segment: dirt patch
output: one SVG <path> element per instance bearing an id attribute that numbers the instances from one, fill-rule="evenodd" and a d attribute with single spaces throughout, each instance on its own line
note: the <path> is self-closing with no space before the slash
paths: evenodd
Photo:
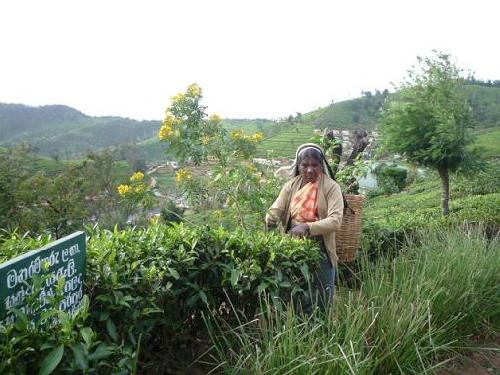
<path id="1" fill-rule="evenodd" d="M 500 345 L 497 343 L 493 343 L 488 345 L 483 345 L 454 359 L 450 362 L 442 369 L 436 375 L 500 375 Z"/>

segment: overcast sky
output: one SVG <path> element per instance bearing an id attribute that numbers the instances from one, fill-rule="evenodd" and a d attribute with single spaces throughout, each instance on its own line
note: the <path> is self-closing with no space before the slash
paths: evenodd
<path id="1" fill-rule="evenodd" d="M 171 97 L 195 81 L 204 89 L 204 101 L 209 113 L 215 112 L 226 118 L 277 118 L 300 112 L 304 113 L 327 104 L 359 96 L 362 90 L 391 89 L 391 82 L 399 83 L 418 55 L 428 55 L 433 48 L 455 55 L 459 65 L 475 72 L 476 79 L 500 79 L 499 17 L 500 1 L 477 0 L 464 2 L 435 0 L 401 1 L 351 1 L 198 0 L 161 1 L 93 0 L 32 0 L 1 0 L 0 5 L 0 102 L 21 103 L 32 105 L 66 104 L 90 115 L 116 115 L 139 119 L 161 119 Z"/>

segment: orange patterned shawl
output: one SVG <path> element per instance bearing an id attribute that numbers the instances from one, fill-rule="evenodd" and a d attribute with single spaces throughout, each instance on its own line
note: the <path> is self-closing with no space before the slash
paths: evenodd
<path id="1" fill-rule="evenodd" d="M 313 183 L 309 182 L 296 192 L 292 198 L 290 210 L 292 220 L 303 223 L 317 221 L 319 218 L 317 203 L 318 187 L 318 181 Z"/>

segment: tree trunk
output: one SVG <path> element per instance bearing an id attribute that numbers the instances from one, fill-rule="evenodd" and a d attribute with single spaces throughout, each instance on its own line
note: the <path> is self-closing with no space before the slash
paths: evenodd
<path id="1" fill-rule="evenodd" d="M 441 178 L 442 186 L 442 212 L 443 216 L 447 216 L 449 213 L 449 201 L 450 197 L 449 194 L 449 172 L 448 168 L 438 169 Z"/>

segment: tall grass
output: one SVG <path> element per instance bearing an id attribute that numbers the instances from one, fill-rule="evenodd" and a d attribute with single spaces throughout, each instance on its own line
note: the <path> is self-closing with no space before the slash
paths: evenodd
<path id="1" fill-rule="evenodd" d="M 306 317 L 295 312 L 292 306 L 283 311 L 278 311 L 265 302 L 262 316 L 231 331 L 219 321 L 208 320 L 214 343 L 213 356 L 218 365 L 215 371 L 230 374 L 429 374 L 435 372 L 451 355 L 465 346 L 470 335 L 478 333 L 498 334 L 500 319 L 500 242 L 498 238 L 487 240 L 479 230 L 456 229 L 450 232 L 423 233 L 418 246 L 410 245 L 396 259 L 384 259 L 372 265 L 365 258 L 360 276 L 362 283 L 358 290 L 339 287 L 334 307 L 325 313 L 318 309 Z"/>

